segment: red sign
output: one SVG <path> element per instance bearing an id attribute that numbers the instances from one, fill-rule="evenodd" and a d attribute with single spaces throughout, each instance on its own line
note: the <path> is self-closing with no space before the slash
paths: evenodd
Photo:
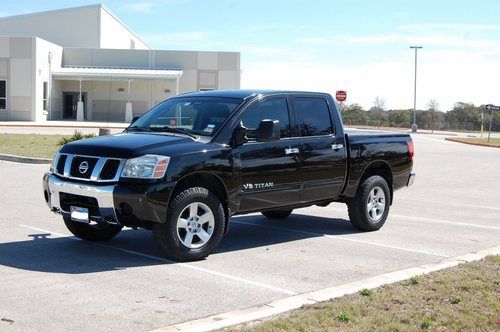
<path id="1" fill-rule="evenodd" d="M 340 102 L 341 102 L 345 101 L 347 96 L 346 91 L 342 90 L 338 90 L 337 92 L 336 90 L 336 100 Z"/>

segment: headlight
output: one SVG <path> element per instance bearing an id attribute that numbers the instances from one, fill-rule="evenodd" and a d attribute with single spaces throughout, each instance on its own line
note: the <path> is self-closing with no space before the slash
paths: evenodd
<path id="1" fill-rule="evenodd" d="M 58 158 L 59 154 L 59 150 L 58 150 L 55 155 L 50 165 L 49 171 L 52 173 L 54 173 L 55 161 Z"/>
<path id="2" fill-rule="evenodd" d="M 147 155 L 136 158 L 127 160 L 122 170 L 121 177 L 126 178 L 136 178 L 153 179 L 157 179 L 162 178 L 165 174 L 169 163 L 170 157 L 166 156 L 156 155 Z"/>

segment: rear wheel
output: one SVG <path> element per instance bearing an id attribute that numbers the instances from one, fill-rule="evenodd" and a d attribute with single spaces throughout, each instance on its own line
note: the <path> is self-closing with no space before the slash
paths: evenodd
<path id="1" fill-rule="evenodd" d="M 223 207 L 217 196 L 212 193 L 205 188 L 199 187 L 192 187 L 181 192 L 172 200 L 168 209 L 167 218 L 166 223 L 153 223 L 153 233 L 158 244 L 165 254 L 174 259 L 181 261 L 190 261 L 203 259 L 211 253 L 219 244 L 223 236 L 226 222 Z"/>
<path id="2" fill-rule="evenodd" d="M 390 207 L 390 192 L 389 187 L 385 179 L 380 176 L 372 176 L 362 182 L 355 197 L 352 201 L 348 203 L 349 218 L 354 227 L 363 231 L 374 231 L 380 229 L 384 224 L 388 215 Z"/>
<path id="3" fill-rule="evenodd" d="M 265 211 L 261 212 L 262 214 L 268 218 L 273 219 L 282 219 L 286 218 L 291 214 L 293 210 L 273 210 L 269 211 Z"/>
<path id="4" fill-rule="evenodd" d="M 100 223 L 94 224 L 89 224 L 75 221 L 70 218 L 64 217 L 64 222 L 69 231 L 77 237 L 84 240 L 96 242 L 102 241 L 106 241 L 114 237 L 121 231 L 122 227 L 117 225 L 104 224 Z"/>

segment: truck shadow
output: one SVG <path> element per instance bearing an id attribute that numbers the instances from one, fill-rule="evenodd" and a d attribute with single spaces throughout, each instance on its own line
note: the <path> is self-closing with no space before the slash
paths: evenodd
<path id="1" fill-rule="evenodd" d="M 101 245 L 78 240 L 73 237 L 55 237 L 49 233 L 33 233 L 28 235 L 29 239 L 16 242 L 0 243 L 0 265 L 25 270 L 52 273 L 81 274 L 117 270 L 135 267 L 177 263 L 165 259 L 155 242 L 151 232 L 146 230 L 137 230 L 125 229 L 115 238 Z M 325 234 L 336 235 L 355 233 L 356 231 L 347 220 L 294 214 L 283 220 L 270 220 L 260 215 L 232 217 L 229 231 L 221 244 L 208 260 L 213 256 L 226 253 L 312 238 L 321 237 Z"/>

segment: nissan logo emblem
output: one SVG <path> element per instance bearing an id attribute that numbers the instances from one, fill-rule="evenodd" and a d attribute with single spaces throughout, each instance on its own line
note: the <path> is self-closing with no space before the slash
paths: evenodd
<path id="1" fill-rule="evenodd" d="M 83 161 L 79 166 L 79 171 L 81 174 L 85 174 L 87 171 L 89 167 L 89 165 L 87 161 Z"/>

